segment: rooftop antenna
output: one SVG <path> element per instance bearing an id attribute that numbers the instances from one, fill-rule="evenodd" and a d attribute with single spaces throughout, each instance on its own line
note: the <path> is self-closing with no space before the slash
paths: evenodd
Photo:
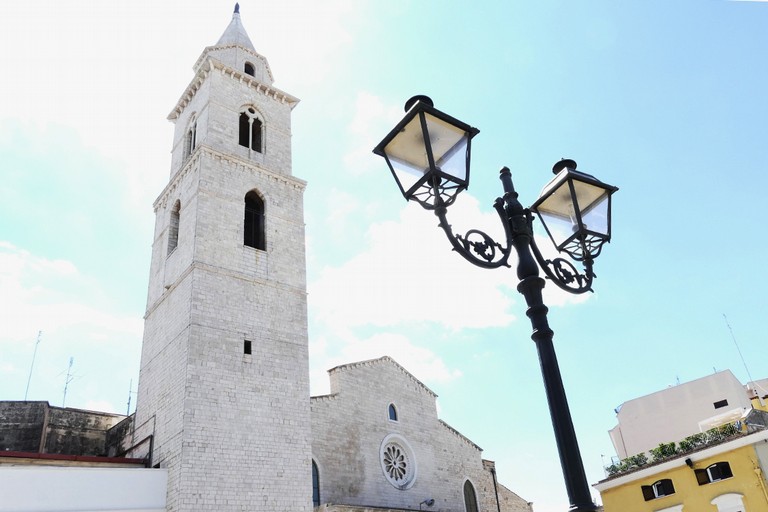
<path id="1" fill-rule="evenodd" d="M 24 397 L 24 401 L 27 401 L 27 398 L 30 384 L 36 355 L 37 349 L 41 339 L 42 330 L 41 329 L 38 333 L 33 353 L 32 363 L 31 364 L 26 388 Z"/>
<path id="2" fill-rule="evenodd" d="M 732 329 L 725 314 L 723 315 L 726 325 L 728 328 L 735 346 L 736 346 L 738 352 L 747 374 L 750 383 L 754 383 L 754 379 L 752 377 L 746 362 L 741 351 L 734 334 Z M 759 400 L 762 406 L 763 401 L 759 394 L 757 393 L 758 400 Z"/>
<path id="3" fill-rule="evenodd" d="M 66 397 L 67 393 L 68 385 L 74 378 L 74 377 L 71 373 L 74 358 L 70 356 L 69 364 L 65 381 L 65 384 L 63 396 L 62 407 L 65 407 Z"/>
<path id="4" fill-rule="evenodd" d="M 725 314 L 723 315 L 726 325 L 728 328 L 735 346 L 736 346 L 738 352 L 745 369 L 750 382 L 754 380 L 751 375 L 745 360 L 736 339 L 732 329 Z"/>
<path id="5" fill-rule="evenodd" d="M 129 385 L 129 389 L 127 407 L 126 416 L 130 416 L 130 411 L 132 395 L 136 393 L 132 391 L 132 380 L 131 378 Z"/>

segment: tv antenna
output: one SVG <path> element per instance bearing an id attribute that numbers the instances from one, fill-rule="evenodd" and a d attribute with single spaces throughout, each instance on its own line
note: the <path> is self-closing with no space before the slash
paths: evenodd
<path id="1" fill-rule="evenodd" d="M 24 401 L 27 401 L 27 398 L 31 379 L 38 346 L 41 340 L 42 331 L 40 330 L 38 333 L 33 353 L 32 363 L 31 364 L 26 388 L 24 397 Z"/>
<path id="2" fill-rule="evenodd" d="M 75 379 L 71 372 L 74 358 L 70 357 L 66 378 L 65 379 L 65 383 L 63 396 L 62 407 L 65 407 L 66 398 L 68 386 L 70 382 Z"/>
<path id="3" fill-rule="evenodd" d="M 130 411 L 132 396 L 132 395 L 137 393 L 132 391 L 132 380 L 131 378 L 129 385 L 129 391 L 128 396 L 127 407 L 126 416 L 130 416 Z"/>
<path id="4" fill-rule="evenodd" d="M 741 351 L 734 334 L 732 329 L 725 314 L 723 314 L 724 319 L 727 326 L 730 332 L 733 342 L 736 347 L 740 357 L 745 369 L 750 382 L 755 382 L 751 375 L 746 362 Z"/>

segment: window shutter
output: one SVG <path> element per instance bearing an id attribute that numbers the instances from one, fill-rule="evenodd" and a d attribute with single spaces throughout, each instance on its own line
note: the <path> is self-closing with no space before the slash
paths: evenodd
<path id="1" fill-rule="evenodd" d="M 720 462 L 716 464 L 720 473 L 720 478 L 723 479 L 733 477 L 732 471 L 728 462 Z"/>
<path id="2" fill-rule="evenodd" d="M 666 496 L 670 495 L 675 493 L 674 487 L 671 479 L 663 479 L 665 480 L 661 480 L 661 486 L 664 493 L 663 495 Z"/>
<path id="3" fill-rule="evenodd" d="M 694 469 L 697 481 L 700 486 L 703 485 L 710 483 L 709 476 L 707 472 L 707 470 L 701 469 Z"/>
<path id="4" fill-rule="evenodd" d="M 641 487 L 642 491 L 645 501 L 649 501 L 655 499 L 655 497 L 652 486 L 645 485 Z"/>

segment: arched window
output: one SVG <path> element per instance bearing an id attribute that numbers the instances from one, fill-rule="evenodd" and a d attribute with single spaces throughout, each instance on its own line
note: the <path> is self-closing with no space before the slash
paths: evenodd
<path id="1" fill-rule="evenodd" d="M 478 508 L 476 495 L 475 490 L 473 486 L 469 480 L 466 480 L 464 486 L 463 491 L 464 495 L 465 507 L 466 512 L 478 512 Z"/>
<path id="2" fill-rule="evenodd" d="M 673 483 L 671 479 L 663 479 L 653 483 L 652 485 L 645 485 L 641 487 L 645 501 L 649 501 L 658 498 L 675 494 L 675 491 Z"/>
<path id="3" fill-rule="evenodd" d="M 388 414 L 389 420 L 394 421 L 398 421 L 398 417 L 396 408 L 395 408 L 394 404 L 389 404 L 388 410 Z"/>
<path id="4" fill-rule="evenodd" d="M 240 113 L 239 122 L 239 145 L 246 147 L 254 151 L 262 152 L 262 121 L 257 116 L 256 110 L 252 107 L 248 107 L 245 111 Z"/>
<path id="5" fill-rule="evenodd" d="M 718 462 L 711 465 L 705 469 L 695 469 L 695 474 L 699 485 L 703 485 L 732 477 L 733 475 L 730 466 L 728 462 Z"/>
<path id="6" fill-rule="evenodd" d="M 245 62 L 244 67 L 244 72 L 250 76 L 254 76 L 255 74 L 255 69 L 252 63 L 249 62 Z"/>
<path id="7" fill-rule="evenodd" d="M 319 474 L 317 466 L 314 460 L 312 462 L 312 477 L 313 499 L 313 506 L 318 507 L 320 504 L 320 493 Z"/>
<path id="8" fill-rule="evenodd" d="M 718 512 L 745 512 L 746 510 L 743 500 L 743 495 L 735 493 L 727 493 L 714 498 L 711 502 L 711 504 L 716 506 Z"/>
<path id="9" fill-rule="evenodd" d="M 264 204 L 262 200 L 255 191 L 249 191 L 245 197 L 244 220 L 244 245 L 262 250 L 266 249 L 265 233 Z"/>
<path id="10" fill-rule="evenodd" d="M 176 248 L 178 244 L 178 237 L 180 217 L 180 201 L 178 199 L 172 209 L 170 217 L 170 222 L 168 230 L 168 247 L 167 254 L 170 255 Z"/>

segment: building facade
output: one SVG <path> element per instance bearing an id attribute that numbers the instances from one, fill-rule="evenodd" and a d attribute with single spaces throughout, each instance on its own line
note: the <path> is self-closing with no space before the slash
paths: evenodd
<path id="1" fill-rule="evenodd" d="M 594 486 L 600 492 L 605 512 L 768 512 L 768 413 L 765 400 L 768 396 L 764 380 L 741 385 L 728 370 L 629 401 L 617 413 L 619 424 L 610 434 L 621 460 L 606 468 L 609 476 Z"/>
<path id="2" fill-rule="evenodd" d="M 740 417 L 744 411 L 752 407 L 752 393 L 728 370 L 720 372 L 627 401 L 618 408 L 616 416 L 618 423 L 609 433 L 612 443 L 620 459 L 650 450 L 661 443 L 684 438 L 688 435 L 707 429 L 708 425 L 715 426 L 722 421 L 718 418 L 727 417 Z"/>
<path id="3" fill-rule="evenodd" d="M 480 447 L 438 418 L 435 393 L 392 359 L 386 356 L 378 359 L 342 365 L 329 370 L 331 394 L 312 397 L 312 443 L 314 502 L 316 506 L 328 504 L 380 507 L 407 510 L 438 510 L 446 512 L 473 512 L 482 511 L 517 512 L 532 511 L 531 505 L 497 481 L 494 462 L 483 460 Z M 424 502 L 433 503 L 428 508 Z"/>

